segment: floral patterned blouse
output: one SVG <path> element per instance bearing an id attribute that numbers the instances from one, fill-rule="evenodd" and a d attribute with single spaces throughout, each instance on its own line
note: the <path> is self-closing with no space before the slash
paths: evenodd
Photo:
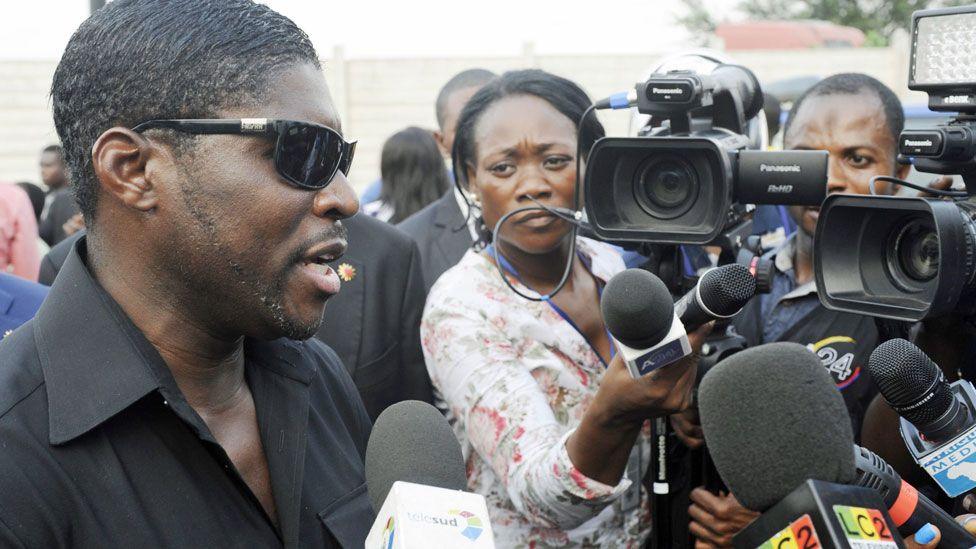
<path id="1" fill-rule="evenodd" d="M 646 494 L 640 487 L 640 479 L 650 460 L 649 423 L 645 423 L 626 473 L 618 485 L 610 486 L 584 476 L 571 462 L 565 444 L 595 396 L 606 366 L 581 334 L 546 302 L 529 302 L 510 291 L 489 259 L 471 250 L 436 282 L 428 297 L 421 326 L 422 345 L 439 404 L 445 411 L 462 446 L 470 489 L 485 496 L 498 548 L 578 547 L 639 547 L 650 532 L 650 516 Z M 579 237 L 579 249 L 594 276 L 604 282 L 625 267 L 620 257 L 612 247 Z M 538 295 L 519 284 L 525 294 Z"/>

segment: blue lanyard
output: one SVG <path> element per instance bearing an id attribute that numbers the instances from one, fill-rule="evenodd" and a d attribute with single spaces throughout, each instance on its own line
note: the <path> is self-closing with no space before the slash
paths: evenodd
<path id="1" fill-rule="evenodd" d="M 546 303 L 582 337 L 586 342 L 605 368 L 609 367 L 600 354 L 574 321 L 570 317 L 567 313 L 551 300 L 549 296 L 541 296 L 542 300 Z M 535 291 L 524 282 L 518 273 L 503 254 L 498 253 L 498 258 L 504 270 L 511 275 L 521 284 L 530 290 Z M 616 352 L 613 338 L 608 329 L 604 327 L 610 344 L 611 359 L 615 356 Z M 579 258 L 588 271 L 592 273 L 590 263 L 586 257 L 581 253 L 577 252 Z M 494 248 L 491 243 L 484 250 L 492 259 L 494 256 Z M 603 286 L 597 282 L 598 297 L 602 297 Z"/>
<path id="2" fill-rule="evenodd" d="M 790 216 L 786 207 L 781 205 L 777 207 L 781 220 L 782 225 L 784 229 L 785 234 L 788 235 L 792 233 L 795 227 Z"/>

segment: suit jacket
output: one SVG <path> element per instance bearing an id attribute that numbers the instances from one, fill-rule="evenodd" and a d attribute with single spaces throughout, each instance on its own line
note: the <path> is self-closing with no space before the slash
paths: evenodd
<path id="1" fill-rule="evenodd" d="M 323 323 L 316 336 L 333 348 L 346 365 L 363 399 L 369 414 L 374 421 L 381 411 L 393 403 L 410 399 L 433 402 L 432 390 L 420 343 L 419 327 L 426 296 L 422 275 L 420 254 L 415 243 L 405 234 L 385 222 L 361 214 L 342 222 L 348 230 L 348 250 L 344 256 L 331 264 L 342 280 L 341 291 L 327 302 Z"/>
<path id="2" fill-rule="evenodd" d="M 40 221 L 39 236 L 52 247 L 67 238 L 62 226 L 65 222 L 80 211 L 74 199 L 73 190 L 70 186 L 54 191 L 54 198 L 49 207 Z"/>
<path id="3" fill-rule="evenodd" d="M 48 286 L 52 285 L 57 275 L 67 258 L 73 244 L 84 235 L 86 231 L 82 230 L 77 233 L 63 240 L 51 248 L 47 254 L 42 259 L 40 265 L 38 283 Z"/>
<path id="4" fill-rule="evenodd" d="M 0 341 L 4 338 L 7 334 L 32 318 L 39 308 L 48 292 L 47 288 L 39 284 L 11 275 L 0 273 Z"/>
<path id="5" fill-rule="evenodd" d="M 426 296 L 417 246 L 410 238 L 389 224 L 364 215 L 359 215 L 342 222 L 348 230 L 348 252 L 331 266 L 343 278 L 340 293 L 328 299 L 322 325 L 316 335 L 339 355 L 352 377 L 373 421 L 389 405 L 404 400 L 412 399 L 433 402 L 432 390 L 420 343 L 419 327 Z M 76 240 L 81 237 L 82 231 L 53 247 L 41 262 L 41 282 L 47 284 L 52 283 Z"/>
<path id="6" fill-rule="evenodd" d="M 473 243 L 465 218 L 461 211 L 452 188 L 439 199 L 400 223 L 397 227 L 412 237 L 419 247 L 423 269 L 424 286 L 428 291 L 435 281 L 447 270 L 457 264 Z"/>

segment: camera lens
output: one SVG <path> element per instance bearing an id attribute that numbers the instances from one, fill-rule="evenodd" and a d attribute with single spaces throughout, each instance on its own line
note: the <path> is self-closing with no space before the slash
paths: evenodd
<path id="1" fill-rule="evenodd" d="M 914 291 L 918 289 L 911 286 L 911 282 L 925 283 L 934 279 L 939 271 L 939 238 L 931 222 L 923 218 L 916 218 L 908 221 L 895 233 L 894 242 L 888 248 L 888 256 L 889 269 L 895 276 L 895 278 L 905 290 Z"/>
<path id="2" fill-rule="evenodd" d="M 662 219 L 674 219 L 686 213 L 695 204 L 699 191 L 699 182 L 695 171 L 687 161 L 679 156 L 668 154 L 666 155 L 656 155 L 646 160 L 639 168 L 634 183 L 634 194 L 639 204 L 652 216 Z"/>

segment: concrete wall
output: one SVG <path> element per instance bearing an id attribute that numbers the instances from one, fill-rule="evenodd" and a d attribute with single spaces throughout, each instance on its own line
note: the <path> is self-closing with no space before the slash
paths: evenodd
<path id="1" fill-rule="evenodd" d="M 536 55 L 528 45 L 521 56 L 495 58 L 346 59 L 339 48 L 324 60 L 326 75 L 343 120 L 345 133 L 360 140 L 350 181 L 360 190 L 378 176 L 380 151 L 385 138 L 403 127 L 416 125 L 433 129 L 436 125 L 434 101 L 440 86 L 457 72 L 475 66 L 497 71 L 537 66 L 577 81 L 595 99 L 629 87 L 642 78 L 660 54 L 569 56 Z M 56 60 L 0 61 L 0 181 L 38 180 L 37 159 L 40 148 L 57 140 L 51 119 L 48 95 Z M 811 74 L 824 76 L 839 72 L 857 71 L 873 75 L 907 99 L 907 47 L 904 43 L 890 48 L 841 49 L 735 52 L 736 61 L 753 69 L 762 82 Z M 624 134 L 628 128 L 629 114 L 615 112 L 600 115 L 610 134 Z"/>

